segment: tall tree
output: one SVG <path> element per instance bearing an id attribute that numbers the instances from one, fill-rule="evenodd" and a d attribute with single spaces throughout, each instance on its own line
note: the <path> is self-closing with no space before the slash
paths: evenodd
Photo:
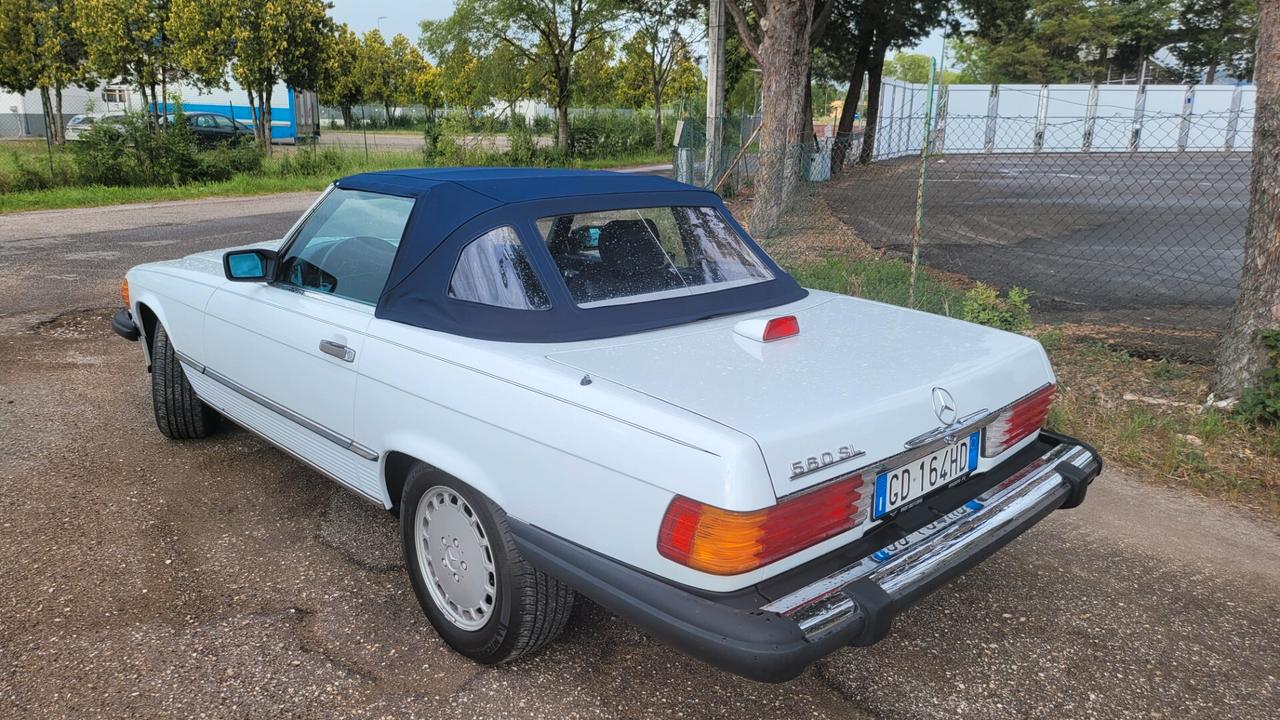
<path id="1" fill-rule="evenodd" d="M 345 23 L 338 26 L 332 39 L 326 43 L 327 49 L 322 73 L 318 83 L 318 95 L 320 103 L 340 108 L 345 128 L 354 127 L 353 107 L 365 101 L 367 97 L 364 84 L 355 70 L 360 60 L 361 45 L 359 37 Z"/>
<path id="2" fill-rule="evenodd" d="M 272 99 L 275 86 L 281 82 L 294 90 L 314 90 L 323 76 L 327 48 L 323 40 L 333 37 L 332 21 L 327 14 L 328 4 L 323 0 L 173 0 L 172 36 L 185 65 L 199 85 L 226 87 L 228 75 L 246 91 L 254 121 L 255 136 L 266 153 L 271 151 Z"/>
<path id="3" fill-rule="evenodd" d="M 803 161 L 808 149 L 805 141 L 811 133 L 807 92 L 812 46 L 822 34 L 830 15 L 833 0 L 725 0 L 725 9 L 732 18 L 744 45 L 761 70 L 765 102 L 760 135 L 760 167 L 755 180 L 755 195 L 751 215 L 751 231 L 762 237 L 770 237 L 778 231 L 781 214 L 798 184 Z"/>
<path id="4" fill-rule="evenodd" d="M 1173 53 L 1183 65 L 1187 81 L 1213 84 L 1220 69 L 1226 67 L 1237 77 L 1249 77 L 1253 68 L 1253 51 L 1259 25 L 1255 24 L 1258 13 L 1258 0 L 1184 0 L 1177 19 L 1182 41 L 1173 47 Z"/>
<path id="5" fill-rule="evenodd" d="M 1250 200 L 1241 280 L 1229 328 L 1220 345 L 1215 378 L 1215 391 L 1220 397 L 1237 396 L 1244 390 L 1257 386 L 1267 366 L 1268 356 L 1261 334 L 1267 330 L 1280 330 L 1280 0 L 1259 0 L 1258 35 L 1256 47 L 1257 68 L 1256 75 L 1257 92 L 1253 142 Z"/>
<path id="6" fill-rule="evenodd" d="M 697 14 L 697 5 L 691 0 L 630 0 L 627 4 L 629 25 L 635 28 L 635 32 L 623 48 L 626 73 L 623 88 L 647 89 L 654 114 L 655 151 L 663 150 L 663 106 L 669 84 L 678 68 L 686 69 L 692 62 L 692 50 L 685 35 L 688 27 Z"/>
<path id="7" fill-rule="evenodd" d="M 552 2 L 541 0 L 458 0 L 452 15 L 444 20 L 421 22 L 423 45 L 436 59 L 448 54 L 459 45 L 469 46 L 472 52 L 486 54 L 498 45 L 506 45 L 522 55 L 537 72 L 549 79 L 558 121 L 557 145 L 563 152 L 570 148 L 569 106 L 573 99 L 573 59 L 579 52 L 605 40 L 618 16 L 618 5 L 612 0 L 567 0 Z"/>
<path id="8" fill-rule="evenodd" d="M 142 96 L 146 111 L 154 118 L 159 112 L 167 69 L 173 60 L 173 41 L 169 23 L 171 15 L 170 0 L 77 0 L 74 26 L 84 42 L 89 66 L 100 78 L 120 78 L 137 88 Z"/>
<path id="9" fill-rule="evenodd" d="M 848 91 L 837 127 L 837 141 L 833 149 L 832 167 L 834 172 L 841 169 L 851 143 L 853 119 L 865 78 L 868 99 L 859 162 L 866 163 L 872 159 L 878 125 L 879 99 L 887 52 L 911 46 L 946 22 L 949 3 L 945 0 L 837 0 L 837 7 L 832 10 L 833 21 L 820 47 L 820 70 L 831 79 L 837 79 L 839 70 L 847 70 Z"/>

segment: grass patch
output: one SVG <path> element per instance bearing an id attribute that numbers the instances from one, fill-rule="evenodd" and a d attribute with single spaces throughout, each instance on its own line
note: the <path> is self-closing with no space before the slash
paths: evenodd
<path id="1" fill-rule="evenodd" d="M 786 267 L 802 286 L 833 292 L 843 293 L 900 306 L 907 306 L 909 298 L 910 266 L 906 262 L 884 257 L 869 257 L 858 259 L 830 258 L 820 262 Z M 963 305 L 965 293 L 940 281 L 926 272 L 918 276 L 915 308 L 948 316 L 958 316 Z"/>
<path id="2" fill-rule="evenodd" d="M 1280 518 L 1280 428 L 1247 423 L 1228 411 L 1200 407 L 1208 394 L 1213 369 L 1207 365 L 1167 360 L 1143 360 L 1099 342 L 1084 329 L 1071 331 L 1044 328 L 1038 336 L 1054 338 L 1046 345 L 1059 377 L 1059 398 L 1048 417 L 1049 428 L 1092 441 L 1108 461 L 1137 470 L 1143 476 L 1190 489 L 1202 495 L 1226 499 Z"/>
<path id="3" fill-rule="evenodd" d="M 318 155 L 307 149 L 277 148 L 258 173 L 238 175 L 226 181 L 169 186 L 130 187 L 72 186 L 40 190 L 0 193 L 0 214 L 22 211 L 96 206 L 222 196 L 257 195 L 285 192 L 321 190 L 338 177 L 363 172 L 424 166 L 419 152 L 370 152 L 367 159 L 362 150 L 320 150 Z M 602 169 L 667 162 L 670 158 L 665 153 L 643 152 L 612 157 L 570 161 L 566 166 L 583 169 Z M 23 146 L 24 160 L 29 164 L 36 161 L 45 162 L 43 141 L 34 152 L 29 141 L 0 143 L 0 149 L 7 149 L 11 145 Z M 0 159 L 5 158 L 11 166 L 13 154 L 0 152 Z M 307 156 L 321 159 L 307 162 Z"/>

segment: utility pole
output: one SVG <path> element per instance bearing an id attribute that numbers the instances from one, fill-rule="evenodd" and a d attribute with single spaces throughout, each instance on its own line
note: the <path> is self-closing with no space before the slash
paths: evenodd
<path id="1" fill-rule="evenodd" d="M 705 135 L 706 145 L 704 184 L 711 186 L 719 173 L 719 164 L 723 139 L 722 119 L 724 114 L 724 69 L 725 17 L 724 0 L 708 0 L 708 64 Z"/>

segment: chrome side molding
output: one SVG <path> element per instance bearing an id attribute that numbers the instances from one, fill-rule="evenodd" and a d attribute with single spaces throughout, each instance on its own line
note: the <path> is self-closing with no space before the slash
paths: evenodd
<path id="1" fill-rule="evenodd" d="M 244 386 L 182 353 L 176 351 L 179 360 L 193 370 L 221 384 L 248 399 L 268 409 L 300 426 L 369 461 L 375 461 L 379 459 L 378 453 L 345 436 L 309 419 L 294 411 Z"/>

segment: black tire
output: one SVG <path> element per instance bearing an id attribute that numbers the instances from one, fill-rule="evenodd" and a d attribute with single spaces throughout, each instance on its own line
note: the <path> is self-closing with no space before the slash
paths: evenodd
<path id="1" fill-rule="evenodd" d="M 425 614 L 440 636 L 457 652 L 479 663 L 494 664 L 511 661 L 539 650 L 557 637 L 567 624 L 574 604 L 574 593 L 571 588 L 529 564 L 521 555 L 514 543 L 503 510 L 469 485 L 419 464 L 408 473 L 401 500 L 400 513 L 404 558 L 414 591 Z M 415 532 L 417 510 L 428 491 L 440 485 L 454 491 L 472 508 L 487 538 L 498 580 L 495 602 L 485 624 L 477 630 L 466 630 L 455 624 L 437 604 L 427 586 L 428 580 L 419 561 Z"/>
<path id="2" fill-rule="evenodd" d="M 197 398 L 188 381 L 164 327 L 157 323 L 152 346 L 152 393 L 155 418 L 158 429 L 166 437 L 177 440 L 204 438 L 216 429 L 219 415 Z"/>

